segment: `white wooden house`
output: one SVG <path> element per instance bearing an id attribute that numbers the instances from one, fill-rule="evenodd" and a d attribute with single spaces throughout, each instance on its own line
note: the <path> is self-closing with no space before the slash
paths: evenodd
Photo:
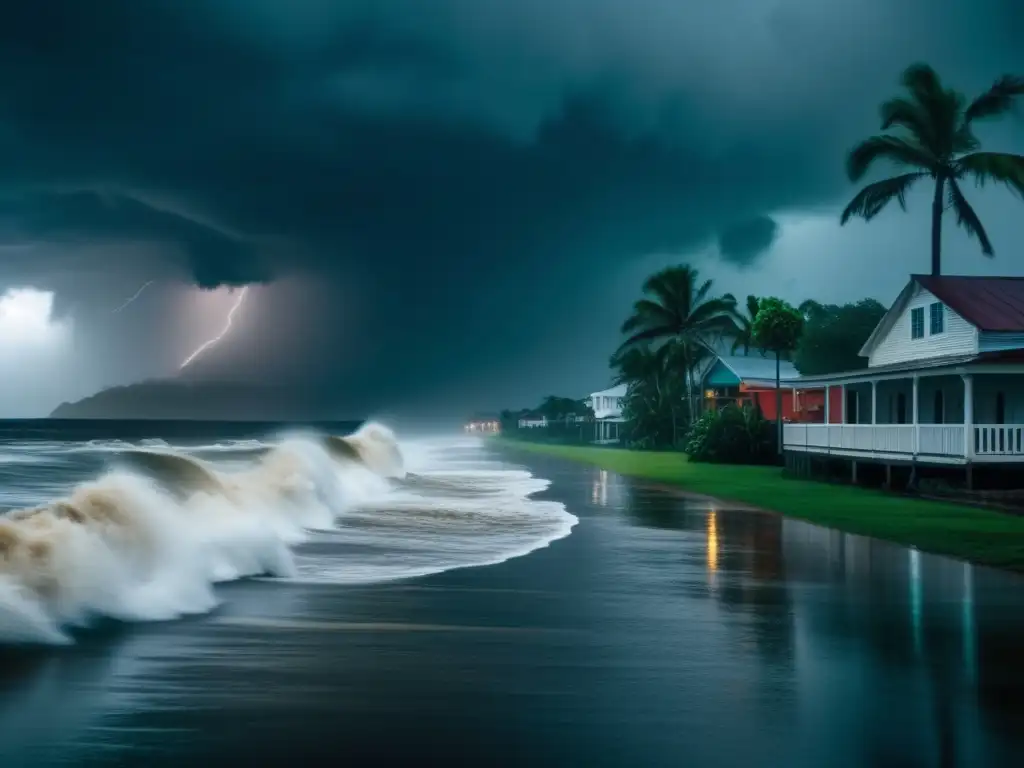
<path id="1" fill-rule="evenodd" d="M 588 403 L 594 412 L 595 422 L 595 430 L 594 443 L 605 444 L 619 442 L 621 425 L 624 421 L 622 414 L 622 402 L 627 392 L 627 386 L 623 384 L 608 389 L 593 393 L 588 397 Z"/>
<path id="2" fill-rule="evenodd" d="M 885 463 L 909 462 L 938 465 L 967 465 L 969 483 L 972 464 L 1024 464 L 1024 278 L 940 276 L 913 276 L 860 351 L 869 363 L 865 369 L 819 376 L 801 377 L 792 385 L 801 390 L 825 390 L 824 424 L 786 424 L 783 431 L 785 452 L 822 454 Z M 836 409 L 831 389 L 842 388 L 841 408 Z"/>

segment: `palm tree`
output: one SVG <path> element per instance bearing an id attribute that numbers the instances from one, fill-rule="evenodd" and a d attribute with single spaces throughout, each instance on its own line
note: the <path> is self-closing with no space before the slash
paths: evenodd
<path id="1" fill-rule="evenodd" d="M 637 345 L 660 341 L 675 341 L 673 352 L 679 356 L 683 366 L 690 420 L 697 416 L 693 393 L 693 374 L 701 350 L 709 350 L 714 337 L 727 330 L 735 331 L 735 298 L 729 294 L 711 298 L 712 280 L 707 280 L 700 284 L 698 271 L 687 265 L 666 268 L 650 276 L 643 285 L 643 292 L 646 296 L 635 302 L 632 313 L 623 324 L 621 330 L 628 336 L 619 349 L 619 353 Z"/>
<path id="2" fill-rule="evenodd" d="M 685 364 L 680 359 L 681 344 L 671 341 L 654 348 L 645 344 L 620 349 L 610 360 L 610 365 L 616 372 L 613 380 L 614 384 L 627 384 L 624 413 L 628 412 L 634 439 L 651 446 L 665 444 L 663 428 L 666 422 L 670 424 L 669 444 L 675 446 L 678 442 L 678 405 L 680 400 Z"/>
<path id="3" fill-rule="evenodd" d="M 749 354 L 749 350 L 753 343 L 753 324 L 759 308 L 759 298 L 753 295 L 748 295 L 746 299 L 746 314 L 736 312 L 737 334 L 731 349 L 732 354 L 742 346 L 745 356 Z M 761 356 L 765 354 L 764 350 L 760 350 Z"/>
<path id="4" fill-rule="evenodd" d="M 993 247 L 976 213 L 963 195 L 959 182 L 971 176 L 979 186 L 990 181 L 1003 183 L 1024 196 L 1024 156 L 1006 153 L 977 151 L 981 144 L 972 131 L 976 120 L 1004 115 L 1010 109 L 1015 97 L 1024 95 L 1024 78 L 1007 75 L 998 80 L 985 92 L 968 104 L 962 94 L 944 87 L 935 71 L 926 64 L 914 64 L 903 71 L 902 84 L 908 93 L 888 100 L 881 105 L 882 131 L 897 127 L 898 132 L 872 136 L 854 147 L 847 158 L 847 172 L 852 182 L 859 182 L 878 159 L 912 170 L 868 185 L 859 191 L 840 216 L 842 225 L 855 215 L 870 221 L 894 199 L 906 211 L 906 192 L 920 179 L 931 178 L 935 184 L 932 211 L 931 271 L 933 275 L 941 275 L 941 219 L 947 204 L 954 210 L 958 224 L 979 241 L 983 254 L 993 256 Z"/>

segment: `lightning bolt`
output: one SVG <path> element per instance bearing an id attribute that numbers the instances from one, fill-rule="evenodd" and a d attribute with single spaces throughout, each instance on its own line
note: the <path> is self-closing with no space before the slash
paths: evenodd
<path id="1" fill-rule="evenodd" d="M 157 281 L 151 280 L 142 285 L 134 295 L 129 298 L 121 305 L 112 311 L 112 313 L 119 313 L 131 304 L 151 285 Z"/>
<path id="2" fill-rule="evenodd" d="M 231 328 L 234 316 L 243 303 L 248 290 L 248 286 L 244 286 L 241 290 L 234 304 L 231 308 L 227 316 L 225 325 L 219 334 L 203 343 L 184 360 L 180 366 L 179 370 L 182 370 L 207 349 L 221 341 Z"/>

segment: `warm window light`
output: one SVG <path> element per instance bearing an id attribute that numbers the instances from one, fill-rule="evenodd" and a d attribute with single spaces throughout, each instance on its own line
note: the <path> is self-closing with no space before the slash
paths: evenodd
<path id="1" fill-rule="evenodd" d="M 705 398 L 708 399 L 714 399 L 716 394 L 714 389 L 709 389 L 705 391 Z"/>

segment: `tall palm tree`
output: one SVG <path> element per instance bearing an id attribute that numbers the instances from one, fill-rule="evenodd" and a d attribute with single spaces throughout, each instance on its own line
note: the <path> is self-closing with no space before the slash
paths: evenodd
<path id="1" fill-rule="evenodd" d="M 1005 75 L 969 104 L 961 93 L 944 87 L 935 71 L 926 64 L 913 64 L 904 71 L 901 82 L 908 94 L 890 99 L 881 105 L 882 131 L 897 128 L 897 132 L 872 136 L 851 149 L 847 161 L 847 172 L 852 182 L 859 182 L 877 160 L 886 160 L 910 171 L 868 185 L 858 192 L 840 216 L 842 225 L 855 215 L 869 221 L 894 200 L 906 211 L 906 193 L 916 181 L 927 178 L 935 181 L 932 214 L 931 270 L 933 275 L 941 275 L 941 219 L 948 202 L 956 216 L 957 224 L 978 240 L 984 255 L 993 256 L 994 250 L 982 223 L 962 192 L 960 183 L 970 176 L 979 186 L 989 181 L 1002 183 L 1024 196 L 1024 156 L 1006 153 L 978 151 L 980 144 L 973 131 L 975 121 L 1003 115 L 1010 110 L 1015 97 L 1024 95 L 1024 77 Z"/>
<path id="2" fill-rule="evenodd" d="M 636 345 L 659 341 L 674 341 L 677 345 L 673 349 L 680 359 L 684 370 L 690 420 L 697 416 L 693 392 L 694 370 L 701 350 L 709 350 L 714 338 L 727 330 L 735 332 L 735 298 L 729 294 L 718 297 L 711 297 L 712 281 L 699 282 L 699 271 L 687 265 L 666 268 L 650 276 L 643 285 L 644 297 L 635 302 L 632 312 L 620 329 L 629 336 L 620 347 L 620 352 Z"/>
<path id="3" fill-rule="evenodd" d="M 745 356 L 748 355 L 750 347 L 754 345 L 753 334 L 753 324 L 759 308 L 759 298 L 753 295 L 748 295 L 746 299 L 746 314 L 740 312 L 736 313 L 737 334 L 730 352 L 734 353 L 742 346 Z M 765 354 L 764 350 L 760 350 L 761 356 Z"/>

